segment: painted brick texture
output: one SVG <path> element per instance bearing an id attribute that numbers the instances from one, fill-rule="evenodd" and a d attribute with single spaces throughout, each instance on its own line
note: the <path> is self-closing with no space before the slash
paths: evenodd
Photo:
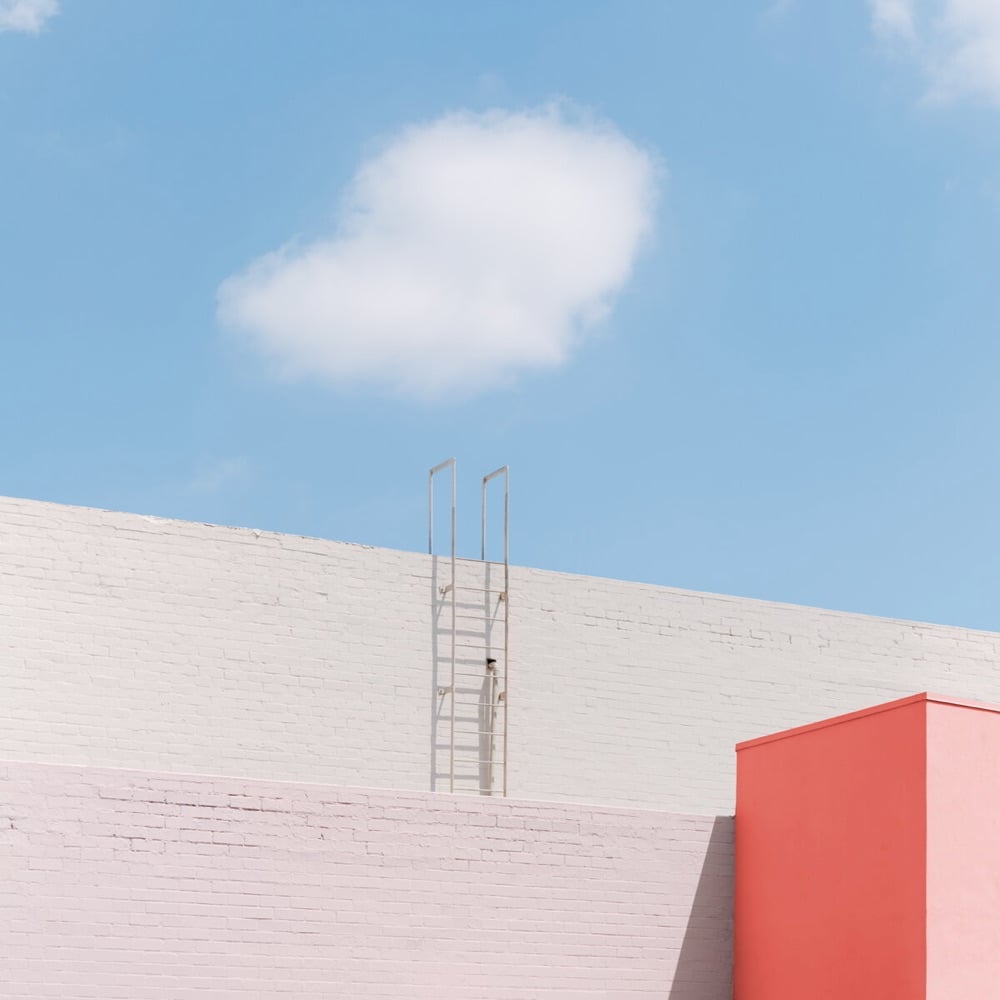
<path id="1" fill-rule="evenodd" d="M 443 567 L 427 556 L 319 540 L 14 500 L 0 500 L 0 758 L 422 790 L 441 786 L 440 683 Z M 688 813 L 731 813 L 734 803 L 734 743 L 923 690 L 1000 702 L 997 635 L 514 567 L 511 582 L 510 789 L 518 797 L 646 806 Z M 483 564 L 462 563 L 462 583 L 482 583 Z"/>
<path id="2" fill-rule="evenodd" d="M 268 997 L 491 1000 L 669 997 L 673 1000 L 729 1000 L 731 993 L 732 826 L 730 820 L 582 806 L 408 792 L 383 792 L 312 785 L 36 764 L 0 763 L 0 996 L 13 1000 L 239 1000 Z"/>

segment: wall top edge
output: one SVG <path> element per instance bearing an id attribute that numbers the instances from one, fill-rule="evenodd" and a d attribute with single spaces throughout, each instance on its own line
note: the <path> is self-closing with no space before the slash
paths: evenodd
<path id="1" fill-rule="evenodd" d="M 535 810 L 554 813 L 576 811 L 617 817 L 665 815 L 693 821 L 732 819 L 732 814 L 678 812 L 667 809 L 618 806 L 587 800 L 561 800 L 472 795 L 439 791 L 394 788 L 389 786 L 346 785 L 232 774 L 152 770 L 89 765 L 84 763 L 41 761 L 13 758 L 0 758 L 0 782 L 16 777 L 16 772 L 42 774 L 78 775 L 86 784 L 88 780 L 96 783 L 134 780 L 166 785 L 186 784 L 203 787 L 229 786 L 229 794 L 267 796 L 271 793 L 332 796 L 339 801 L 353 801 L 367 797 L 382 800 L 391 799 L 399 803 L 418 802 L 441 809 L 462 812 L 506 813 L 515 810 Z"/>
<path id="2" fill-rule="evenodd" d="M 390 554 L 394 557 L 421 560 L 435 558 L 422 551 L 394 549 L 357 542 L 352 542 L 244 526 L 228 525 L 64 503 L 0 495 L 0 509 L 5 505 L 16 505 L 23 508 L 50 509 L 80 515 L 99 516 L 105 525 L 115 529 L 118 520 L 124 529 L 135 524 L 187 532 L 194 530 L 220 532 L 230 539 L 247 542 L 264 540 L 280 547 L 289 542 L 300 542 L 334 549 L 339 548 Z M 875 615 L 753 597 L 695 590 L 645 581 L 635 581 L 511 564 L 512 570 L 547 577 L 554 577 L 583 582 L 596 582 L 671 594 L 694 599 L 800 613 L 808 612 L 838 619 L 848 619 L 921 629 L 932 629 L 962 636 L 976 635 L 994 638 L 1000 633 L 962 626 Z M 459 563 L 479 563 L 480 559 L 457 557 Z M 439 553 L 437 559 L 449 558 Z"/>
<path id="3" fill-rule="evenodd" d="M 905 708 L 918 703 L 932 703 L 976 711 L 984 711 L 1000 714 L 1000 706 L 972 700 L 926 692 L 923 692 L 852 712 L 755 738 L 737 743 L 735 749 L 737 753 L 766 744 L 803 735 L 807 733 L 851 722 L 868 717 Z"/>

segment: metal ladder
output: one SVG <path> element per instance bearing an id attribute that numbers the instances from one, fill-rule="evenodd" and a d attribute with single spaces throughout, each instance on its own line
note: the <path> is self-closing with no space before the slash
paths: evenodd
<path id="1" fill-rule="evenodd" d="M 437 474 L 450 470 L 451 490 L 450 549 L 448 555 L 435 558 L 433 565 L 432 606 L 435 706 L 432 737 L 432 784 L 435 789 L 446 780 L 448 791 L 484 795 L 508 795 L 509 563 L 509 469 L 506 465 L 482 477 L 480 560 L 456 560 L 457 502 L 456 461 L 450 458 L 430 470 L 428 482 L 428 552 L 434 557 L 434 481 Z M 503 561 L 487 561 L 487 502 L 490 483 L 502 477 L 504 482 Z"/>

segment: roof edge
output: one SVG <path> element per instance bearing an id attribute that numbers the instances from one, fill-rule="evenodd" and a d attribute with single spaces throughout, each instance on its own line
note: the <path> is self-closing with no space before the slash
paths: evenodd
<path id="1" fill-rule="evenodd" d="M 852 712 L 755 738 L 737 743 L 735 748 L 737 752 L 814 731 L 850 722 L 867 717 L 904 708 L 922 702 L 940 704 L 963 708 L 1000 714 L 1000 706 L 977 701 L 923 692 Z"/>

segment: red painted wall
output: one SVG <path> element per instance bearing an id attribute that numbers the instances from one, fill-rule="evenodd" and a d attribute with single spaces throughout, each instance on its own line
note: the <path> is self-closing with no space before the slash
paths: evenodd
<path id="1" fill-rule="evenodd" d="M 918 696 L 739 745 L 737 765 L 735 929 L 735 1000 L 923 1000 L 926 996 L 925 944 L 926 800 L 925 696 Z"/>

